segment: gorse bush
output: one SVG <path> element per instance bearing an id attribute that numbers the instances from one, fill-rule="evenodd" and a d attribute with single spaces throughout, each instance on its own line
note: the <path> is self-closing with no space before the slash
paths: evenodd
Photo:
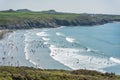
<path id="1" fill-rule="evenodd" d="M 0 80 L 120 80 L 120 76 L 116 75 L 113 73 L 101 73 L 96 71 L 84 70 L 67 71 L 65 70 L 45 70 L 32 68 L 26 67 L 8 67 L 4 66 L 2 67 L 1 65 L 0 70 Z"/>

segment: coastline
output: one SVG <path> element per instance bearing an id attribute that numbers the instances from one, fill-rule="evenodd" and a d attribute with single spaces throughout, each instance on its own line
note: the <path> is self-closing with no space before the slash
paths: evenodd
<path id="1" fill-rule="evenodd" d="M 18 41 L 20 40 L 19 38 Z M 21 31 L 20 29 L 19 31 Z M 31 32 L 31 31 L 30 30 L 30 32 Z M 11 38 L 12 38 L 12 37 L 11 36 Z M 21 42 L 20 43 L 21 45 Z M 21 51 L 22 51 L 22 50 L 21 49 Z M 18 54 L 19 54 L 19 53 L 18 52 Z M 21 55 L 21 54 L 20 53 L 20 55 Z M 29 65 L 29 67 L 30 67 L 30 66 Z"/>
<path id="2" fill-rule="evenodd" d="M 62 26 L 68 26 L 66 27 L 73 26 L 89 26 L 102 25 L 108 23 L 116 22 L 120 22 L 120 15 L 113 15 L 97 14 L 79 14 L 63 13 L 51 13 L 47 12 L 49 13 L 39 12 L 20 12 L 15 11 L 11 12 L 0 12 L 0 15 L 3 15 L 1 16 L 0 17 L 1 22 L 0 25 L 0 30 L 4 30 L 6 29 L 13 30 L 24 29 L 41 28 L 56 28 Z"/>
<path id="3" fill-rule="evenodd" d="M 39 28 L 37 29 L 48 28 L 60 28 L 60 26 L 68 26 L 66 27 L 73 26 L 85 26 L 83 27 L 90 26 L 91 27 L 97 25 L 103 25 L 109 23 L 119 22 L 120 20 L 116 21 L 112 20 L 105 20 L 101 21 L 103 20 L 96 22 L 87 22 L 86 20 L 86 23 L 82 22 L 78 19 L 79 20 L 74 20 L 74 19 L 70 21 L 68 20 L 53 19 L 53 20 L 46 22 L 46 24 L 43 20 L 44 23 L 42 23 L 38 21 L 32 21 L 24 22 L 23 24 L 19 23 L 11 25 L 9 24 L 10 25 L 6 25 L 6 24 L 1 26 L 0 24 L 0 40 L 3 39 L 3 38 L 5 34 L 13 32 L 15 30 L 23 30 L 34 29 Z M 32 64 L 28 61 L 26 61 L 26 63 L 30 65 L 29 68 Z M 34 66 L 36 67 L 35 64 Z"/>
<path id="4" fill-rule="evenodd" d="M 64 20 L 55 20 L 57 19 L 53 20 L 55 22 L 50 22 L 52 21 L 48 22 L 42 23 L 38 21 L 34 21 L 30 22 L 32 21 L 29 22 L 29 21 L 22 24 L 17 23 L 19 24 L 8 25 L 4 24 L 5 25 L 0 25 L 0 30 L 7 30 L 5 29 L 10 30 L 22 30 L 27 29 L 42 28 L 58 28 L 62 26 L 68 26 L 66 27 L 77 26 L 82 26 L 87 27 L 88 26 L 93 27 L 97 25 L 103 25 L 109 23 L 120 22 L 120 21 L 111 21 L 107 20 L 109 21 L 105 21 L 91 22 L 87 22 L 87 20 L 84 24 L 84 21 L 74 20 L 76 21 L 72 20 L 74 21 Z"/>

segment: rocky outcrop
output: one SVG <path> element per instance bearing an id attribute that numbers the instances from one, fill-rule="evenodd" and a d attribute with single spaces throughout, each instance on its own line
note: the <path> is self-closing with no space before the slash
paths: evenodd
<path id="1" fill-rule="evenodd" d="M 25 29 L 38 28 L 53 28 L 61 26 L 56 24 L 57 23 L 51 22 L 41 22 L 35 21 L 37 22 L 33 21 L 34 22 L 30 21 L 28 22 L 24 22 L 23 24 L 19 24 L 9 25 L 2 25 L 1 24 L 0 29 Z"/>
<path id="2" fill-rule="evenodd" d="M 63 20 L 55 19 L 55 21 L 54 21 L 57 25 L 64 26 L 89 26 L 100 25 L 113 22 L 114 21 L 120 21 L 120 20 L 113 20 L 101 19 L 91 20 L 93 19 L 89 20 L 76 19 L 70 20 Z"/>
<path id="3" fill-rule="evenodd" d="M 100 21 L 86 21 L 88 20 L 85 21 L 76 19 L 74 20 L 68 21 L 70 20 L 63 20 L 55 19 L 49 22 L 46 22 L 32 21 L 25 22 L 22 24 L 6 25 L 2 25 L 1 24 L 0 29 L 24 29 L 39 28 L 54 28 L 62 26 L 79 26 L 80 25 L 85 26 L 90 25 L 91 26 L 95 25 L 99 25 L 111 22 L 113 21 L 109 20 L 111 21 L 107 20 L 104 20 L 104 19 Z M 120 21 L 120 20 L 113 20 L 116 21 Z"/>

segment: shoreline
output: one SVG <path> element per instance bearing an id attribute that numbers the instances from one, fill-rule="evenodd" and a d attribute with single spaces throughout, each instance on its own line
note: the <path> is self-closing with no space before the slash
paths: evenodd
<path id="1" fill-rule="evenodd" d="M 6 61 L 5 64 L 3 64 L 3 61 L 1 61 L 0 60 L 1 64 L 5 65 L 11 65 L 12 63 L 12 66 L 16 66 L 16 62 L 18 66 L 18 62 L 19 62 L 19 66 L 23 66 L 34 67 L 38 67 L 46 69 L 50 69 L 54 69 L 53 67 L 55 66 L 53 65 L 57 65 L 57 67 L 55 69 L 60 69 L 65 68 L 66 70 L 70 70 L 70 68 L 66 66 L 61 64 L 62 63 L 59 63 L 51 58 L 49 55 L 49 54 L 46 50 L 45 48 L 45 50 L 41 49 L 39 50 L 43 52 L 43 51 L 46 53 L 42 54 L 43 53 L 39 54 L 41 59 L 42 60 L 34 59 L 36 60 L 32 59 L 31 60 L 31 56 L 28 57 L 28 59 L 26 59 L 26 51 L 24 51 L 25 47 L 27 44 L 27 43 L 28 42 L 24 41 L 26 36 L 24 37 L 23 35 L 24 33 L 18 36 L 16 35 L 17 33 L 15 32 L 11 34 L 9 35 L 11 36 L 5 36 L 5 38 L 8 37 L 10 37 L 6 39 L 6 40 L 2 39 L 1 41 L 2 41 L 4 40 L 4 42 L 1 42 L 2 46 L 0 46 L 2 50 L 3 47 L 3 51 L 1 51 L 1 52 L 3 56 L 1 56 L 1 58 L 5 57 Z M 6 44 L 9 44 L 10 43 L 14 45 L 13 47 L 14 47 L 14 52 L 11 53 L 11 51 L 9 51 L 7 54 L 7 50 L 10 50 L 7 48 L 6 50 L 5 48 Z M 42 56 L 46 56 L 49 61 L 46 60 L 45 62 L 42 58 L 44 57 Z M 43 63 L 43 65 L 40 64 L 40 62 L 40 61 L 44 61 L 44 63 L 42 62 L 41 63 Z M 34 56 L 36 55 L 32 54 L 30 55 Z M 9 47 L 11 50 L 12 48 L 10 48 L 10 45 Z M 11 58 L 12 56 L 12 60 L 11 62 Z M 33 62 L 35 61 L 37 60 L 37 62 Z M 6 63 L 8 62 L 11 64 Z M 49 65 L 49 66 L 46 65 L 50 64 Z M 3 53 L 6 52 L 5 54 Z M 17 55 L 16 53 L 17 51 Z M 18 31 L 19 33 L 19 30 Z M 14 39 L 15 38 L 17 39 Z M 15 40 L 17 41 L 14 41 Z M 8 55 L 10 56 L 7 56 Z"/>
<path id="2" fill-rule="evenodd" d="M 44 24 L 43 25 L 40 21 L 39 23 L 38 21 L 39 25 L 36 24 L 36 22 L 27 22 L 30 23 L 26 26 L 26 23 L 24 24 L 20 24 L 18 23 L 16 27 L 16 24 L 12 25 L 8 25 L 4 26 L 5 25 L 0 25 L 0 30 L 24 30 L 27 29 L 25 30 L 31 29 L 42 28 L 40 29 L 45 28 L 58 28 L 62 26 L 70 27 L 73 26 L 80 26 L 87 27 L 88 26 L 93 27 L 99 25 L 104 25 L 110 23 L 120 22 L 120 21 L 115 21 L 101 22 L 102 21 L 98 22 L 89 22 L 83 23 L 79 22 L 79 21 L 74 24 L 74 23 L 68 21 L 68 22 L 63 20 L 59 20 L 55 22 L 54 23 L 54 24 L 50 22 L 48 22 Z M 25 25 L 24 27 L 23 25 L 24 25 Z"/>
<path id="3" fill-rule="evenodd" d="M 88 27 L 89 26 L 89 27 L 93 27 L 98 25 L 98 26 L 105 25 L 105 24 L 109 24 L 109 23 L 120 23 L 120 21 L 108 21 L 108 22 L 98 22 L 93 24 L 92 23 L 89 23 L 89 24 L 81 24 L 81 23 L 76 23 L 76 25 L 73 24 L 72 25 L 70 24 L 70 25 L 58 24 L 58 23 L 56 23 L 53 25 L 50 23 L 51 25 L 44 25 L 44 26 L 36 25 L 37 27 L 34 26 L 31 26 L 31 25 L 30 26 L 28 25 L 28 26 L 19 25 L 19 27 L 22 26 L 21 28 L 18 28 L 18 26 L 16 26 L 16 24 L 11 26 L 11 25 L 6 25 L 7 27 L 5 28 L 5 27 L 0 25 L 0 38 L 2 36 L 2 34 L 4 34 L 9 32 L 12 32 L 16 30 L 29 30 L 29 29 L 59 28 L 63 26 L 66 26 L 66 27 L 72 27 L 73 26 L 77 27 L 77 26 Z M 49 24 L 49 22 L 45 24 Z M 8 27 L 10 26 L 11 28 Z M 33 24 L 34 22 L 32 22 Z M 1 33 L 3 33 L 1 34 Z"/>
<path id="4" fill-rule="evenodd" d="M 16 30 L 25 30 L 34 29 L 38 29 L 51 28 L 60 28 L 64 25 L 61 25 L 57 27 L 47 27 L 35 28 L 30 28 L 26 29 L 28 28 L 15 29 L 6 29 L 8 28 L 4 29 L 0 29 L 0 40 L 3 39 L 4 35 L 8 33 L 10 33 Z M 86 27 L 90 26 L 91 27 L 95 27 L 93 26 L 100 25 L 98 26 L 107 24 L 112 23 L 120 23 L 120 21 L 112 21 L 114 22 L 110 22 L 102 24 L 89 25 L 78 25 L 75 27 L 79 26 Z M 70 26 L 65 26 L 68 27 L 72 27 Z M 73 24 L 73 26 L 74 26 L 74 25 Z"/>
<path id="5" fill-rule="evenodd" d="M 40 27 L 39 29 L 41 29 Z M 5 32 L 4 30 L 3 32 Z M 20 40 L 19 38 L 18 40 Z M 8 30 L 8 32 L 9 32 L 9 31 Z"/>
<path id="6" fill-rule="evenodd" d="M 0 40 L 3 39 L 3 38 L 5 34 L 13 32 L 13 30 L 0 30 Z"/>

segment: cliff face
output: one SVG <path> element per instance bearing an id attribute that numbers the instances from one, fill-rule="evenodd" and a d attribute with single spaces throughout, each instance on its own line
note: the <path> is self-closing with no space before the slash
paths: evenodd
<path id="1" fill-rule="evenodd" d="M 24 29 L 39 28 L 54 28 L 62 26 L 79 26 L 80 25 L 85 26 L 90 25 L 91 26 L 96 25 L 100 25 L 111 22 L 116 21 L 120 21 L 120 20 L 112 20 L 114 21 L 108 20 L 103 20 L 95 22 L 93 21 L 88 21 L 74 20 L 70 21 L 66 20 L 62 20 L 56 19 L 50 22 L 46 22 L 32 21 L 24 22 L 23 24 L 19 24 L 5 25 L 0 25 L 0 29 Z"/>
<path id="2" fill-rule="evenodd" d="M 85 26 L 90 25 L 90 26 L 102 24 L 108 23 L 113 21 L 106 20 L 102 19 L 104 20 L 96 21 L 98 20 L 94 21 L 90 20 L 92 21 L 89 20 L 85 20 L 75 19 L 70 21 L 66 20 L 60 20 L 56 19 L 55 21 L 57 25 L 68 26 L 80 26 L 78 25 Z"/>
<path id="3" fill-rule="evenodd" d="M 0 12 L 0 29 L 23 29 L 40 28 L 55 28 L 61 26 L 81 26 L 79 25 L 85 26 L 90 25 L 88 26 L 99 25 L 115 21 L 120 21 L 120 16 L 116 15 L 100 15 L 84 14 L 78 14 L 58 13 L 54 14 L 46 13 L 24 12 Z"/>
<path id="4" fill-rule="evenodd" d="M 23 24 L 16 23 L 18 24 L 3 25 L 0 25 L 0 29 L 24 29 L 39 28 L 54 28 L 62 26 L 89 26 L 87 25 L 91 26 L 96 25 L 101 25 L 107 23 L 109 23 L 115 21 L 120 21 L 120 20 L 108 20 L 94 21 L 89 21 L 75 20 L 70 21 L 68 20 L 63 20 L 55 19 L 49 22 L 45 22 L 33 21 L 24 22 Z"/>
<path id="5" fill-rule="evenodd" d="M 7 25 L 2 25 L 1 24 L 0 29 L 25 29 L 38 28 L 53 28 L 58 27 L 60 26 L 53 22 L 44 22 L 44 23 L 36 21 L 37 22 L 33 21 L 29 21 L 27 22 L 22 23 L 24 24 L 21 24 L 17 23 L 19 24 Z"/>

